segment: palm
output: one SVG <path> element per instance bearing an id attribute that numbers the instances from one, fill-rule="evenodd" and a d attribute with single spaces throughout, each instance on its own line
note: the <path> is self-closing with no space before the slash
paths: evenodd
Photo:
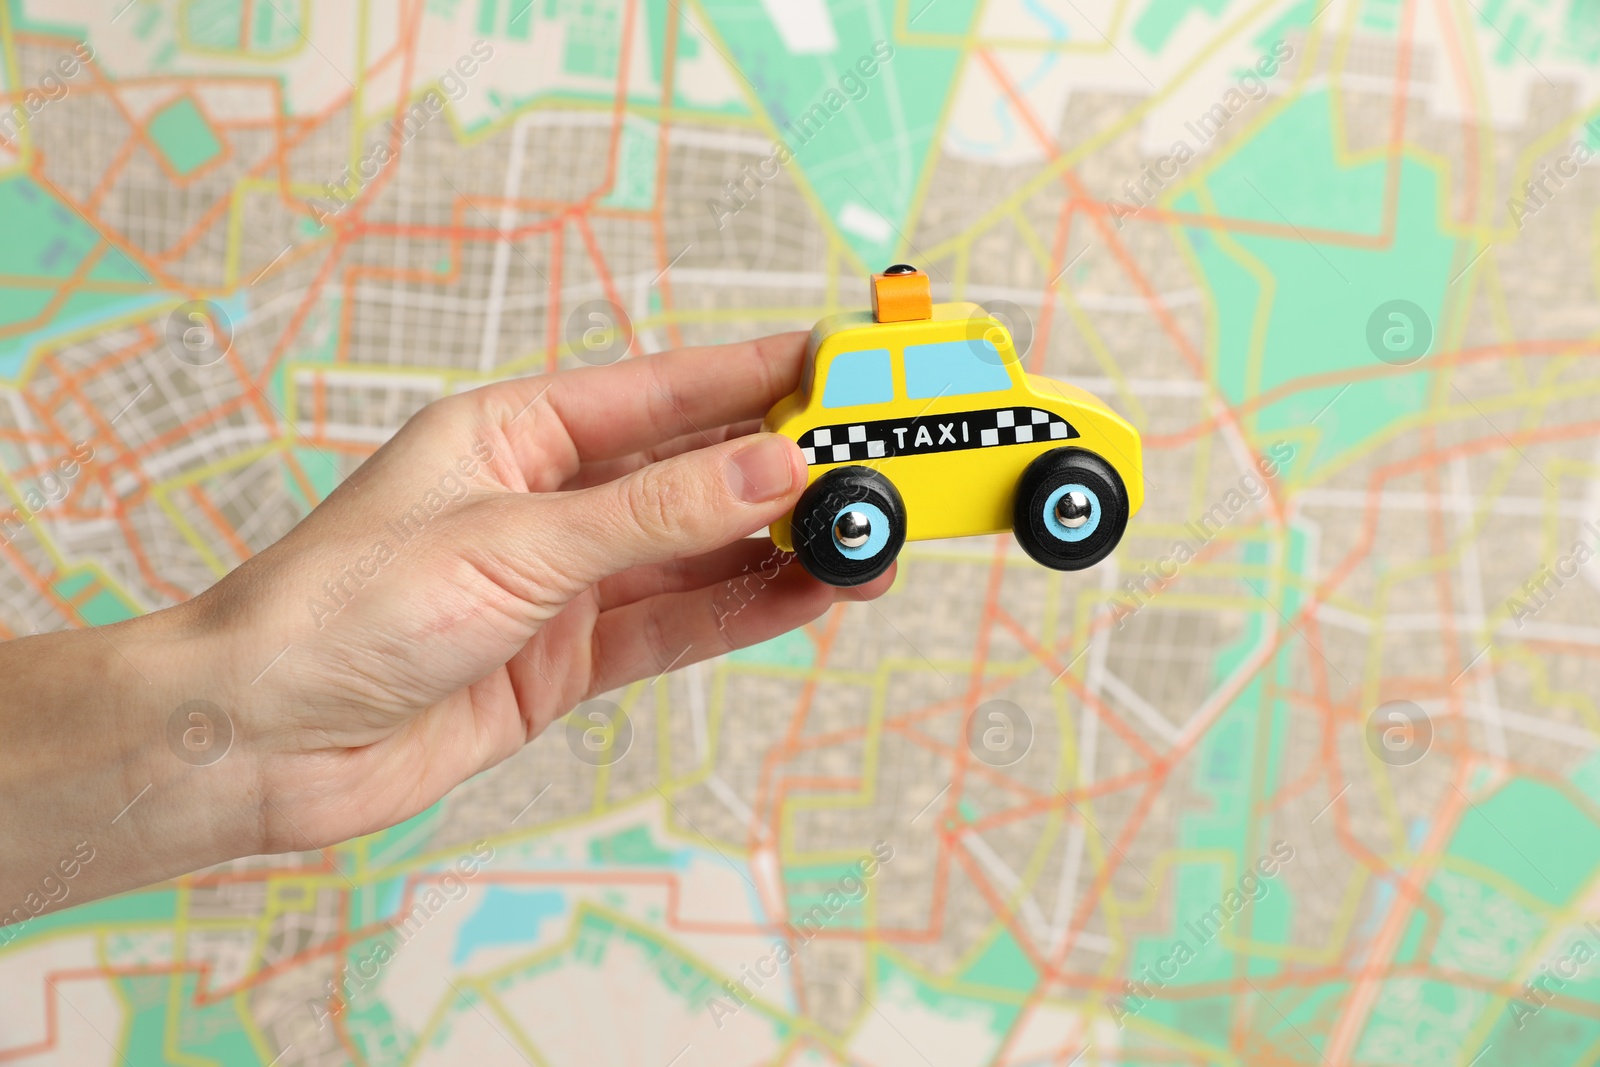
<path id="1" fill-rule="evenodd" d="M 836 600 L 836 592 L 789 565 L 732 618 L 715 611 L 731 579 L 758 569 L 773 553 L 769 542 L 742 539 L 793 503 L 736 510 L 732 520 L 695 497 L 696 481 L 660 494 L 659 506 L 639 507 L 641 488 L 671 469 L 726 465 L 721 456 L 790 387 L 799 373 L 803 334 L 717 350 L 687 351 L 549 378 L 507 382 L 448 400 L 407 425 L 290 535 L 240 569 L 244 590 L 316 588 L 329 563 L 369 546 L 382 516 L 404 515 L 455 457 L 489 454 L 469 479 L 471 487 L 338 612 L 308 627 L 291 593 L 271 605 L 299 654 L 271 674 L 289 709 L 277 711 L 317 740 L 281 754 L 267 768 L 269 840 L 286 849 L 319 846 L 392 824 L 428 807 L 456 784 L 509 756 L 583 699 L 654 674 L 774 636 L 814 618 Z M 621 485 L 626 523 L 590 500 Z M 888 574 L 856 596 L 878 593 L 893 579 Z"/>

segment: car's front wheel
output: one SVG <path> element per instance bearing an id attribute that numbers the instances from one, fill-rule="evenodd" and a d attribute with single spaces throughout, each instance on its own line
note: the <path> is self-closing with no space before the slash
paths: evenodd
<path id="1" fill-rule="evenodd" d="M 1019 478 L 1013 513 L 1013 530 L 1020 545 L 1037 562 L 1057 570 L 1081 570 L 1103 560 L 1119 544 L 1128 520 L 1127 494 L 1120 476 L 1103 458 L 1082 448 L 1062 447 L 1038 456 Z"/>
<path id="2" fill-rule="evenodd" d="M 829 585 L 844 587 L 865 584 L 888 570 L 903 546 L 907 529 L 905 505 L 892 483 L 880 473 L 859 465 L 831 470 L 809 486 L 797 504 L 792 520 L 792 536 L 795 553 L 806 571 Z"/>

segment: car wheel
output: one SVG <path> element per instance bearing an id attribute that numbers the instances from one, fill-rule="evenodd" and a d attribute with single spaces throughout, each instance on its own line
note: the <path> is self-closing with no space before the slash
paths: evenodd
<path id="1" fill-rule="evenodd" d="M 1103 458 L 1081 448 L 1064 447 L 1047 452 L 1032 461 L 1019 480 L 1013 512 L 1013 529 L 1018 542 L 1033 560 L 1056 570 L 1080 570 L 1103 560 L 1119 544 L 1128 520 L 1127 494 L 1120 476 Z"/>
<path id="2" fill-rule="evenodd" d="M 881 575 L 890 567 L 904 544 L 907 528 L 905 507 L 898 491 L 885 476 L 860 465 L 831 470 L 809 486 L 798 502 L 791 522 L 795 553 L 805 570 L 821 581 L 837 587 L 859 586 Z"/>

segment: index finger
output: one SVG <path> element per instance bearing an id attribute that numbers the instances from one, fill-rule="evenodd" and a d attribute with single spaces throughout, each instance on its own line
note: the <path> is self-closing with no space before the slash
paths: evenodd
<path id="1" fill-rule="evenodd" d="M 711 432 L 725 424 L 761 418 L 776 401 L 796 388 L 809 334 L 792 332 L 734 344 L 688 348 L 626 360 L 607 366 L 564 371 L 553 376 L 514 380 L 491 387 L 506 420 L 533 404 L 553 414 L 580 461 L 602 460 L 628 455 L 675 438 L 699 433 L 707 436 L 707 444 L 717 444 Z"/>

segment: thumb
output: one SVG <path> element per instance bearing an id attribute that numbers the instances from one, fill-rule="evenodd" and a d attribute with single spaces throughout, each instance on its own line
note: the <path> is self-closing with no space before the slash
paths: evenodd
<path id="1" fill-rule="evenodd" d="M 750 535 L 790 511 L 806 482 L 804 460 L 796 443 L 780 434 L 762 433 L 721 445 L 709 447 L 651 464 L 612 482 L 571 493 L 543 498 L 552 506 L 547 516 L 577 574 L 569 575 L 589 584 L 631 567 L 702 554 Z"/>

